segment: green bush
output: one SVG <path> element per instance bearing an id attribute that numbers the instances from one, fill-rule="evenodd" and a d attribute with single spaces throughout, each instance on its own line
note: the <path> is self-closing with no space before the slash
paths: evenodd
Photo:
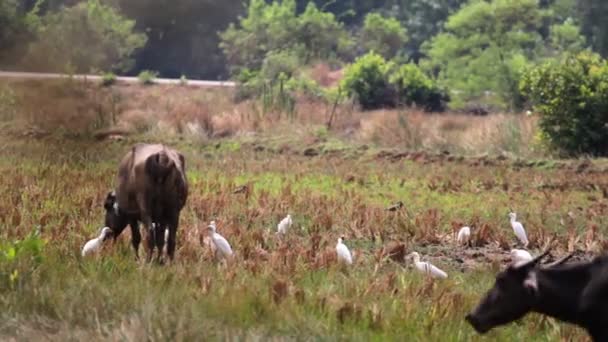
<path id="1" fill-rule="evenodd" d="M 540 125 L 544 138 L 548 140 L 549 145 L 568 155 L 574 155 L 582 153 L 596 155 L 608 155 L 608 64 L 599 56 L 589 52 L 584 52 L 577 55 L 570 55 L 557 62 L 550 62 L 532 69 L 525 73 L 520 84 L 522 92 L 534 106 L 536 112 L 541 114 Z"/>
<path id="2" fill-rule="evenodd" d="M 156 79 L 158 75 L 158 73 L 154 71 L 145 70 L 141 72 L 140 72 L 138 76 L 138 79 L 141 84 L 145 85 L 149 85 L 154 84 Z"/>
<path id="3" fill-rule="evenodd" d="M 415 64 L 409 63 L 401 66 L 396 72 L 392 73 L 389 80 L 391 84 L 395 86 L 398 96 L 400 104 L 405 104 L 409 106 L 417 106 L 422 108 L 426 111 L 441 111 L 445 110 L 446 103 L 450 100 L 447 93 L 439 88 L 432 79 L 422 72 L 422 70 Z"/>
<path id="4" fill-rule="evenodd" d="M 357 58 L 355 62 L 347 67 L 344 73 L 344 77 L 341 83 L 342 88 L 348 95 L 356 97 L 363 109 L 367 110 L 385 107 L 393 107 L 396 103 L 396 95 L 394 89 L 388 81 L 388 75 L 391 65 L 381 56 L 373 52 L 367 54 Z"/>
<path id="5" fill-rule="evenodd" d="M 102 79 L 101 84 L 104 86 L 110 86 L 114 84 L 115 84 L 116 80 L 117 80 L 116 75 L 110 72 L 109 73 L 105 73 L 102 75 Z"/>

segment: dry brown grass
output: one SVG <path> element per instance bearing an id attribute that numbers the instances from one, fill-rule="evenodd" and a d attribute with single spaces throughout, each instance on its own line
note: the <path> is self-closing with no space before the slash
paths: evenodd
<path id="1" fill-rule="evenodd" d="M 309 72 L 311 78 L 318 83 L 321 87 L 331 87 L 335 86 L 339 83 L 343 76 L 343 69 L 332 70 L 330 66 L 326 63 L 320 62 L 322 63 L 318 63 L 311 68 Z"/>
<path id="2" fill-rule="evenodd" d="M 537 131 L 537 118 L 520 115 L 508 114 L 494 114 L 486 116 L 474 116 L 462 114 L 450 113 L 431 115 L 416 111 L 381 110 L 368 113 L 367 117 L 362 119 L 359 135 L 362 140 L 377 143 L 381 145 L 396 146 L 413 149 L 440 150 L 472 154 L 491 153 L 505 153 L 528 154 L 535 152 L 535 135 Z"/>
<path id="3" fill-rule="evenodd" d="M 333 104 L 298 97 L 293 114 L 274 110 L 266 111 L 258 101 L 249 100 L 234 104 L 232 100 L 232 90 L 160 85 L 149 87 L 132 84 L 120 84 L 107 89 L 90 82 L 86 84 L 67 80 L 57 81 L 33 81 L 8 83 L 16 89 L 21 122 L 52 132 L 59 128 L 72 133 L 86 133 L 111 126 L 136 133 L 150 132 L 154 135 L 188 135 L 199 139 L 222 138 L 255 132 L 278 134 L 310 131 L 310 127 L 326 126 L 333 110 Z M 338 137 L 353 139 L 362 143 L 413 150 L 446 151 L 463 154 L 511 154 L 519 156 L 539 155 L 545 152 L 536 141 L 537 118 L 510 114 L 496 114 L 485 116 L 474 116 L 452 113 L 437 114 L 433 115 L 414 110 L 383 110 L 362 112 L 352 103 L 347 102 L 336 107 L 330 131 Z M 320 74 L 328 73 L 328 66 L 320 65 L 314 69 Z"/>

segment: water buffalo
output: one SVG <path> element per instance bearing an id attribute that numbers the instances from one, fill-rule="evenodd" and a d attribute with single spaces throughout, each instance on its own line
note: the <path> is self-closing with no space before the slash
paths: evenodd
<path id="1" fill-rule="evenodd" d="M 114 238 L 118 236 L 126 226 L 130 225 L 132 233 L 132 243 L 137 257 L 141 237 L 138 226 L 140 220 L 148 230 L 147 241 L 149 249 L 148 260 L 152 257 L 155 244 L 158 250 L 158 257 L 161 258 L 164 242 L 165 229 L 168 229 L 167 254 L 172 260 L 174 255 L 176 234 L 179 223 L 179 215 L 186 202 L 188 194 L 188 185 L 185 172 L 185 160 L 182 154 L 166 146 L 159 144 L 137 144 L 124 156 L 119 165 L 116 181 L 116 190 L 108 194 L 104 206 L 106 213 L 106 225 L 112 229 Z"/>
<path id="2" fill-rule="evenodd" d="M 473 326 L 476 331 L 483 334 L 497 326 L 507 324 L 520 318 L 529 312 L 535 312 L 577 325 L 585 329 L 594 341 L 608 341 L 608 281 L 608 256 L 597 257 L 590 261 L 582 261 L 565 264 L 565 259 L 548 266 L 539 265 L 540 260 L 547 255 L 547 251 L 529 262 L 521 265 L 512 265 L 497 275 L 495 284 L 472 312 L 466 316 L 466 320 Z"/>

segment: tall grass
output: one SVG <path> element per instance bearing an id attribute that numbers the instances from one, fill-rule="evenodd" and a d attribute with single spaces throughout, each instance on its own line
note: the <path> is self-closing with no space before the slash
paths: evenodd
<path id="1" fill-rule="evenodd" d="M 446 151 L 459 154 L 472 155 L 488 154 L 495 155 L 505 154 L 517 157 L 537 157 L 549 155 L 537 138 L 537 118 L 514 114 L 494 114 L 486 116 L 474 116 L 452 113 L 431 115 L 414 110 L 383 110 L 361 113 L 353 103 L 344 103 L 334 108 L 334 104 L 306 98 L 287 98 L 278 85 L 269 88 L 262 100 L 249 100 L 234 104 L 232 90 L 160 85 L 149 87 L 119 84 L 111 88 L 102 88 L 95 84 L 83 84 L 72 81 L 42 81 L 12 82 L 3 86 L 3 106 L 19 112 L 21 121 L 48 131 L 62 130 L 72 134 L 88 134 L 93 131 L 114 127 L 135 133 L 149 133 L 153 135 L 190 136 L 194 141 L 257 134 L 288 135 L 292 132 L 309 130 L 313 127 L 325 126 L 332 115 L 330 135 L 339 139 L 384 147 L 433 152 Z"/>

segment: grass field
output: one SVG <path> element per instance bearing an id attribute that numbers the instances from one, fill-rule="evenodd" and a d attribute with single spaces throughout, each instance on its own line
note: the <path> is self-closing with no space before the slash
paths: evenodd
<path id="1" fill-rule="evenodd" d="M 0 315 L 0 339 L 43 340 L 191 341 L 196 340 L 548 341 L 586 341 L 586 335 L 579 329 L 536 315 L 479 337 L 463 318 L 492 284 L 496 272 L 507 264 L 508 252 L 515 242 L 506 214 L 513 209 L 526 227 L 535 253 L 555 238 L 554 257 L 576 249 L 588 254 L 604 250 L 608 187 L 605 160 L 583 161 L 527 160 L 488 156 L 466 157 L 445 153 L 411 152 L 338 139 L 312 126 L 314 140 L 286 131 L 218 139 L 197 140 L 151 132 L 133 135 L 119 142 L 58 134 L 35 138 L 4 127 L 0 136 Z M 181 217 L 175 262 L 162 266 L 137 262 L 129 243 L 130 233 L 126 230 L 116 244 L 106 243 L 101 257 L 84 260 L 79 256 L 82 245 L 97 234 L 103 223 L 103 200 L 113 184 L 117 163 L 134 142 L 165 142 L 185 153 L 191 194 Z M 415 250 L 450 274 L 447 280 L 433 281 L 419 274 L 408 264 L 389 261 L 381 255 L 384 247 L 397 241 L 405 244 L 408 253 Z M 217 265 L 204 241 L 209 220 L 218 221 L 218 231 L 230 241 L 237 255 L 227 266 Z M 356 260 L 353 266 L 345 269 L 335 263 L 335 245 L 339 236 L 344 234 Z M 472 225 L 474 248 L 466 249 L 455 246 L 454 231 L 463 225 Z M 276 225 L 288 212 L 295 218 L 292 230 L 283 241 L 275 236 Z M 387 212 L 384 208 L 400 199 L 405 205 L 401 211 Z M 248 192 L 233 194 L 234 188 L 247 184 Z"/>

